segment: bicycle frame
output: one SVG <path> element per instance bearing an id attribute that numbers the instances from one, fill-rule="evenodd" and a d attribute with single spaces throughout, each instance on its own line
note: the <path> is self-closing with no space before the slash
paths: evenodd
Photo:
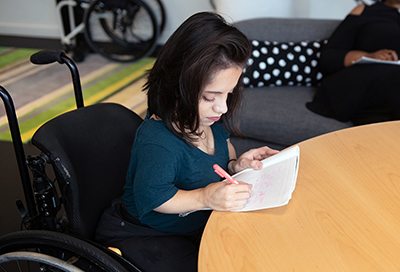
<path id="1" fill-rule="evenodd" d="M 82 61 L 87 49 L 113 61 L 129 62 L 137 60 L 143 57 L 148 56 L 154 51 L 160 31 L 160 27 L 157 22 L 157 19 L 151 7 L 141 0 L 61 0 L 56 6 L 56 14 L 60 32 L 60 41 L 67 51 L 73 50 L 75 61 Z M 161 23 L 165 23 L 163 9 L 160 2 L 158 2 L 161 10 Z M 83 17 L 78 19 L 77 15 Z"/>
<path id="2" fill-rule="evenodd" d="M 59 26 L 61 37 L 61 43 L 69 46 L 74 45 L 74 41 L 73 38 L 80 33 L 85 29 L 85 23 L 83 22 L 78 25 L 77 26 L 75 20 L 74 7 L 78 5 L 77 1 L 71 0 L 66 0 L 59 2 L 56 7 L 57 11 L 57 18 Z M 62 10 L 66 5 L 68 8 L 68 15 L 70 31 L 68 34 L 66 34 L 63 25 L 62 14 Z M 82 8 L 85 9 L 89 7 L 89 3 L 87 2 L 83 2 L 83 1 L 80 3 Z"/>
<path id="3" fill-rule="evenodd" d="M 64 0 L 60 2 L 56 5 L 57 13 L 57 18 L 61 36 L 61 43 L 70 46 L 75 44 L 73 38 L 84 30 L 86 26 L 83 21 L 78 25 L 76 25 L 75 18 L 74 8 L 78 5 L 77 1 L 73 0 Z M 68 34 L 65 31 L 63 26 L 62 9 L 67 6 L 68 10 L 68 15 L 70 31 Z M 119 7 L 123 8 L 126 6 L 122 3 L 121 5 L 117 0 L 112 0 L 110 1 L 105 1 L 106 5 L 109 5 L 113 7 Z M 79 1 L 80 6 L 84 9 L 87 9 L 90 5 L 89 1 Z"/>

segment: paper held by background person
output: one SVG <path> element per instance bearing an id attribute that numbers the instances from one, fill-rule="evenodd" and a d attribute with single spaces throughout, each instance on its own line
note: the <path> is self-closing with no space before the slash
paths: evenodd
<path id="1" fill-rule="evenodd" d="M 371 58 L 369 58 L 364 56 L 359 59 L 352 62 L 355 64 L 385 64 L 400 65 L 400 61 L 394 61 L 382 60 Z"/>
<path id="2" fill-rule="evenodd" d="M 295 188 L 299 165 L 300 148 L 298 146 L 294 146 L 262 161 L 264 167 L 260 170 L 247 169 L 232 176 L 238 181 L 242 181 L 253 185 L 252 194 L 244 208 L 236 211 L 248 211 L 271 208 L 287 205 Z"/>

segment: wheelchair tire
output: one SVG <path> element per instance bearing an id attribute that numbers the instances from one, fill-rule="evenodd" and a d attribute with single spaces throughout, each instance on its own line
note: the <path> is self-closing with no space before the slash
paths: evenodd
<path id="1" fill-rule="evenodd" d="M 4 271 L 8 271 L 8 268 L 4 269 L 3 264 L 15 262 L 17 267 L 21 268 L 25 263 L 29 263 L 31 268 L 34 269 L 34 263 L 39 267 L 46 267 L 46 270 L 50 270 L 56 269 L 57 271 L 72 272 L 84 272 L 80 269 L 71 264 L 59 259 L 45 254 L 33 252 L 28 252 L 22 251 L 20 252 L 13 252 L 7 253 L 0 255 L 0 266 Z"/>
<path id="2" fill-rule="evenodd" d="M 140 0 L 121 0 L 117 1 L 111 0 L 95 0 L 85 12 L 84 18 L 85 26 L 84 34 L 87 43 L 92 50 L 111 60 L 122 62 L 133 62 L 150 55 L 155 49 L 160 30 L 155 16 L 151 8 L 146 4 Z"/>
<path id="3" fill-rule="evenodd" d="M 8 256 L 3 254 L 19 252 L 24 252 L 20 260 L 15 260 L 9 263 L 0 264 L 0 268 L 3 268 L 3 271 L 14 271 L 12 267 L 24 266 L 27 271 L 34 271 L 33 267 L 37 268 L 37 271 L 55 271 L 50 269 L 56 268 L 54 263 L 48 262 L 66 262 L 71 266 L 84 271 L 97 271 L 124 272 L 128 271 L 120 263 L 96 247 L 82 240 L 66 234 L 41 230 L 31 230 L 27 231 L 21 231 L 5 235 L 0 238 L 0 259 Z M 36 256 L 39 260 L 34 261 L 25 259 L 31 252 L 41 254 Z M 25 261 L 21 263 L 23 257 Z M 21 272 L 26 270 L 17 270 Z M 15 254 L 10 255 L 15 257 Z M 80 271 L 78 270 L 70 270 L 73 271 Z"/>

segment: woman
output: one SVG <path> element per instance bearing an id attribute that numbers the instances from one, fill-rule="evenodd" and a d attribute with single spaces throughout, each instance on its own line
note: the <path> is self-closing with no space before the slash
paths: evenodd
<path id="1" fill-rule="evenodd" d="M 307 104 L 308 108 L 316 113 L 343 121 L 352 121 L 357 125 L 383 121 L 396 120 L 400 119 L 400 66 L 387 64 L 354 64 L 362 57 L 367 57 L 379 60 L 392 61 L 398 61 L 398 55 L 400 51 L 400 16 L 398 10 L 400 6 L 400 0 L 387 0 L 368 6 L 363 4 L 356 7 L 337 28 L 329 39 L 328 43 L 321 52 L 320 66 L 327 76 L 323 80 L 321 89 L 316 95 L 312 103 Z"/>
<path id="2" fill-rule="evenodd" d="M 123 205 L 114 204 L 104 215 L 97 232 L 97 239 L 104 244 L 121 249 L 124 257 L 132 261 L 145 271 L 196 271 L 199 245 L 203 229 L 212 210 L 228 211 L 243 208 L 251 194 L 251 185 L 241 182 L 236 185 L 220 181 L 219 177 L 213 170 L 213 165 L 218 164 L 232 174 L 247 168 L 260 169 L 262 165 L 261 160 L 279 152 L 265 147 L 246 152 L 237 159 L 235 150 L 229 140 L 229 132 L 239 134 L 235 117 L 242 97 L 242 73 L 251 52 L 251 45 L 245 36 L 239 31 L 225 22 L 222 17 L 213 13 L 198 13 L 186 20 L 173 34 L 162 48 L 150 73 L 145 88 L 148 98 L 148 115 L 138 130 L 135 139 L 123 197 Z"/>

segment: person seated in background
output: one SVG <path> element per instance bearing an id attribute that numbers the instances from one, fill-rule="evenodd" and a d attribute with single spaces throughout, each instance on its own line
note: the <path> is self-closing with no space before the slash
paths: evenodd
<path id="1" fill-rule="evenodd" d="M 345 19 L 336 29 L 330 37 L 328 43 L 321 49 L 320 67 L 325 73 L 321 88 L 317 92 L 312 102 L 306 104 L 309 109 L 318 114 L 342 121 L 352 121 L 356 125 L 385 121 L 400 120 L 400 65 L 386 64 L 355 64 L 355 61 L 363 57 L 395 62 L 399 60 L 400 44 L 400 15 L 398 9 L 400 9 L 400 0 L 383 0 L 370 6 L 362 4 L 355 7 Z"/>
<path id="2" fill-rule="evenodd" d="M 243 93 L 242 80 L 243 72 L 251 52 L 251 45 L 246 37 L 236 28 L 226 23 L 222 17 L 214 13 L 204 12 L 191 16 L 175 31 L 162 48 L 153 67 L 149 73 L 145 88 L 148 98 L 148 111 L 147 116 L 137 131 L 132 149 L 132 153 L 122 200 L 115 201 L 110 209 L 105 211 L 97 229 L 96 239 L 104 245 L 120 248 L 123 256 L 145 271 L 197 271 L 198 250 L 203 230 L 212 210 L 227 211 L 243 208 L 251 194 L 251 185 L 241 182 L 234 184 L 220 181 L 220 177 L 213 171 L 213 165 L 217 164 L 232 174 L 247 168 L 261 169 L 263 164 L 259 161 L 279 152 L 266 147 L 250 150 L 237 158 L 235 150 L 229 139 L 230 133 L 239 134 L 236 116 Z"/>

